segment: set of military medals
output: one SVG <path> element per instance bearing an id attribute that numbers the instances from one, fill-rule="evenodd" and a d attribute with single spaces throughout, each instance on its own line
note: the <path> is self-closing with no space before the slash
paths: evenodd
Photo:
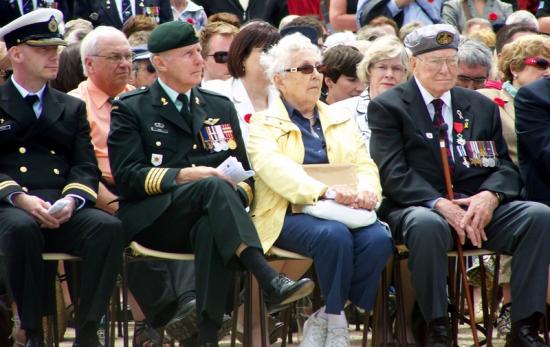
<path id="1" fill-rule="evenodd" d="M 463 134 L 463 130 L 470 128 L 469 119 L 463 117 L 461 110 L 457 110 L 457 115 L 458 121 L 453 122 L 453 129 L 456 134 L 456 147 L 459 157 L 462 158 L 462 164 L 468 168 L 473 167 L 496 167 L 498 164 L 497 153 L 494 141 L 466 141 Z"/>

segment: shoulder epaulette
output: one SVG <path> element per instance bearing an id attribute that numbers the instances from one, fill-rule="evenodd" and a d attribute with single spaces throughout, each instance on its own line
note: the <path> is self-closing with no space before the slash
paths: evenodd
<path id="1" fill-rule="evenodd" d="M 122 94 L 114 98 L 114 100 L 121 99 L 125 99 L 133 96 L 142 94 L 148 91 L 149 89 L 148 87 L 144 86 L 143 87 L 137 88 L 133 90 Z"/>

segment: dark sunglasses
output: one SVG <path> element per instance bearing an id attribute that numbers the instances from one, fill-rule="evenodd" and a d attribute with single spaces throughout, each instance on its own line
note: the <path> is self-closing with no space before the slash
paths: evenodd
<path id="1" fill-rule="evenodd" d="M 211 56 L 214 57 L 215 62 L 220 64 L 225 63 L 229 62 L 228 61 L 229 56 L 227 51 L 219 51 L 207 56 Z"/>
<path id="2" fill-rule="evenodd" d="M 306 64 L 302 66 L 301 67 L 291 68 L 283 70 L 285 72 L 300 72 L 303 74 L 312 74 L 314 70 L 315 69 L 321 74 L 325 73 L 326 69 L 325 65 L 321 64 L 318 64 L 314 66 L 310 64 Z"/>
<path id="3" fill-rule="evenodd" d="M 542 70 L 546 70 L 550 66 L 550 62 L 547 60 L 543 58 L 537 57 L 529 57 L 524 60 L 525 65 L 533 66 L 537 68 Z"/>

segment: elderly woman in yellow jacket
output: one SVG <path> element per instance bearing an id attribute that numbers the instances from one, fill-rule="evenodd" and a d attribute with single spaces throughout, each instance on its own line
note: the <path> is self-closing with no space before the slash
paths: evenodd
<path id="1" fill-rule="evenodd" d="M 373 210 L 381 197 L 381 188 L 377 168 L 367 152 L 351 114 L 344 112 L 335 112 L 319 100 L 322 82 L 321 55 L 319 49 L 301 34 L 294 34 L 285 37 L 275 46 L 261 56 L 261 62 L 270 78 L 280 93 L 280 98 L 268 110 L 253 114 L 250 125 L 249 154 L 256 173 L 256 194 L 252 214 L 264 251 L 268 251 L 273 245 L 311 257 L 315 263 L 321 289 L 326 305 L 312 315 L 305 324 L 303 346 L 349 346 L 347 323 L 343 310 L 345 302 L 349 300 L 367 310 L 372 308 L 381 272 L 391 251 L 391 237 L 386 227 L 377 221 L 368 226 L 352 229 L 337 221 L 317 218 L 307 214 L 294 214 L 290 212 L 290 204 L 314 204 L 319 200 L 332 196 L 337 203 L 357 209 Z M 344 185 L 329 186 L 310 176 L 304 170 L 301 164 L 354 164 L 357 168 L 357 189 Z"/>

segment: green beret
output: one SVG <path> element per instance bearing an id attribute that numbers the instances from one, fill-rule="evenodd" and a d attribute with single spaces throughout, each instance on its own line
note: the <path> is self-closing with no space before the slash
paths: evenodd
<path id="1" fill-rule="evenodd" d="M 159 25 L 152 31 L 148 41 L 148 50 L 152 53 L 159 53 L 173 49 L 191 45 L 200 41 L 193 26 L 187 22 L 175 21 L 171 21 Z"/>

